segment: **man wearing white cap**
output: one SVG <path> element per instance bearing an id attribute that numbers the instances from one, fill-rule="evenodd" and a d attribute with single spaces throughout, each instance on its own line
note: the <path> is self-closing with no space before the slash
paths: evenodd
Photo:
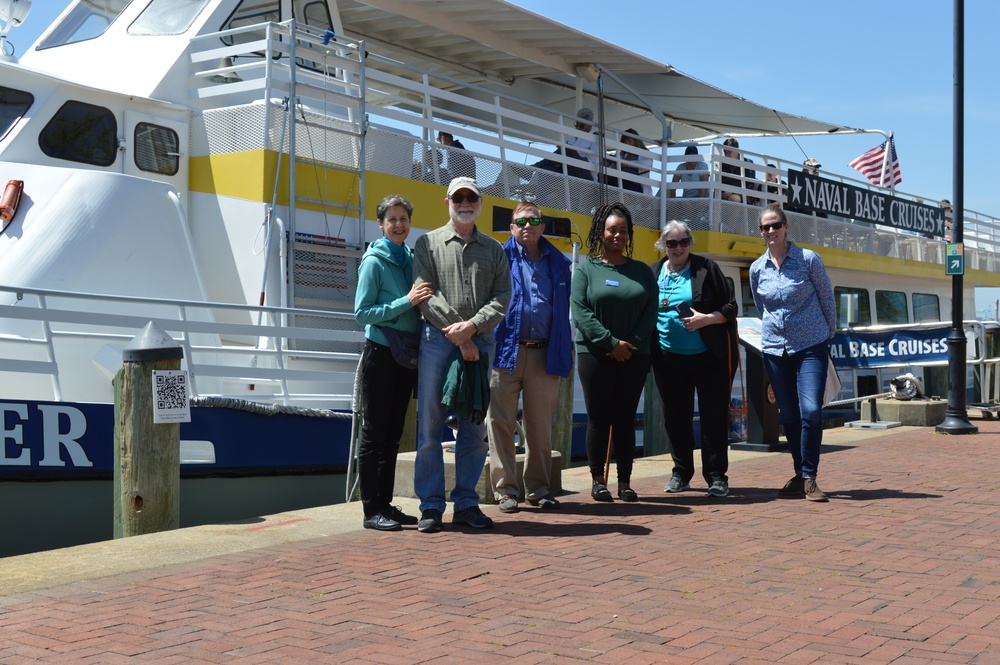
<path id="1" fill-rule="evenodd" d="M 430 533 L 442 530 L 442 514 L 446 506 L 444 468 L 441 439 L 447 413 L 442 401 L 452 353 L 458 346 L 465 361 L 478 361 L 481 354 L 491 354 L 495 346 L 493 331 L 504 317 L 511 298 L 511 284 L 508 260 L 500 243 L 477 230 L 476 223 L 482 208 L 480 189 L 473 178 L 461 177 L 452 180 L 448 188 L 446 201 L 450 222 L 418 238 L 414 251 L 413 274 L 417 283 L 430 282 L 434 294 L 419 306 L 424 317 L 419 358 L 417 448 L 413 487 L 420 500 L 421 517 L 417 531 Z M 480 529 L 492 528 L 494 522 L 480 510 L 476 486 L 483 469 L 488 449 L 485 424 L 481 421 L 459 420 L 455 446 L 455 486 L 450 496 L 454 506 L 453 523 Z"/>

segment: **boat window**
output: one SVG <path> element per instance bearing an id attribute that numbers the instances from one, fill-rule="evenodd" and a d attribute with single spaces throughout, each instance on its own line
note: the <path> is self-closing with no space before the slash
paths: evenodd
<path id="1" fill-rule="evenodd" d="M 139 170 L 166 175 L 176 175 L 179 168 L 179 138 L 177 133 L 170 128 L 143 122 L 136 124 L 134 135 L 134 161 Z"/>
<path id="2" fill-rule="evenodd" d="M 26 112 L 33 102 L 33 97 L 30 93 L 6 87 L 0 85 L 0 140 L 4 139 L 8 133 Z"/>
<path id="3" fill-rule="evenodd" d="M 876 290 L 875 294 L 876 300 L 876 316 L 878 324 L 899 324 L 908 323 L 906 295 L 902 292 Z"/>
<path id="4" fill-rule="evenodd" d="M 139 16 L 128 28 L 129 34 L 144 35 L 175 35 L 184 33 L 192 24 L 210 0 L 152 0 Z"/>
<path id="5" fill-rule="evenodd" d="M 938 296 L 931 294 L 913 293 L 911 298 L 913 312 L 914 322 L 920 322 L 931 321 L 936 322 L 941 320 L 939 302 Z"/>
<path id="6" fill-rule="evenodd" d="M 869 294 L 866 289 L 836 286 L 834 291 L 837 313 L 837 326 L 840 328 L 871 325 L 871 315 Z"/>
<path id="7" fill-rule="evenodd" d="M 277 0 L 243 0 L 237 7 L 223 25 L 221 30 L 234 29 L 256 24 L 281 21 L 281 13 Z M 222 37 L 222 42 L 227 45 L 242 44 L 265 38 L 265 33 L 261 30 Z"/>
<path id="8" fill-rule="evenodd" d="M 59 159 L 101 166 L 109 166 L 115 162 L 117 151 L 117 123 L 113 113 L 106 108 L 75 101 L 67 101 L 48 123 L 39 135 L 39 145 L 45 155 Z"/>
<path id="9" fill-rule="evenodd" d="M 38 50 L 64 45 L 96 38 L 105 32 L 110 25 L 122 12 L 132 0 L 81 0 L 73 9 L 39 45 Z"/>
<path id="10" fill-rule="evenodd" d="M 333 26 L 326 1 L 321 0 L 295 0 L 293 4 L 293 16 L 300 22 L 320 30 L 333 30 Z"/>
<path id="11" fill-rule="evenodd" d="M 748 317 L 761 318 L 760 314 L 757 309 L 754 301 L 749 278 L 749 269 L 745 268 L 740 268 L 740 274 L 741 292 L 742 310 L 739 316 Z"/>

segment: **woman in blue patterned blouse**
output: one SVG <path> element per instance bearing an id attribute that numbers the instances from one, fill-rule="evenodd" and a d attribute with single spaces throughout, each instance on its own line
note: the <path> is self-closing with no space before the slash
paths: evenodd
<path id="1" fill-rule="evenodd" d="M 771 204 L 761 210 L 759 228 L 767 246 L 767 251 L 750 266 L 750 281 L 754 302 L 761 316 L 763 362 L 775 395 L 785 433 L 792 453 L 795 475 L 778 493 L 783 497 L 804 497 L 813 501 L 826 501 L 828 497 L 818 488 L 816 480 L 822 437 L 821 409 L 829 358 L 829 340 L 836 331 L 836 309 L 831 281 L 818 254 L 795 245 L 787 238 L 788 220 L 779 204 Z"/>

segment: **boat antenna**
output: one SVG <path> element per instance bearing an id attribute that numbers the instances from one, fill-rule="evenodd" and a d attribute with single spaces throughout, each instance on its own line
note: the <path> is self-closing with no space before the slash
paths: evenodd
<path id="1" fill-rule="evenodd" d="M 792 138 L 796 145 L 802 153 L 804 157 L 808 158 L 809 156 L 799 143 L 795 136 L 787 126 L 780 114 L 776 109 L 772 109 L 772 111 L 781 123 L 785 129 L 788 136 Z"/>

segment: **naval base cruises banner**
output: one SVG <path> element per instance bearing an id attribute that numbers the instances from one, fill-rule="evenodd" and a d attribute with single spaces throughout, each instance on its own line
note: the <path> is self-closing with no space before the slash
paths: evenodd
<path id="1" fill-rule="evenodd" d="M 835 365 L 838 369 L 869 368 L 905 364 L 921 365 L 929 362 L 948 361 L 948 347 L 947 338 L 951 327 L 942 327 L 888 330 L 882 331 L 839 331 L 831 341 L 830 352 Z"/>
<path id="2" fill-rule="evenodd" d="M 788 175 L 787 200 L 784 207 L 789 210 L 809 213 L 822 212 L 849 220 L 862 221 L 944 239 L 945 214 L 941 208 L 920 203 L 831 180 L 790 169 Z"/>
<path id="3" fill-rule="evenodd" d="M 951 328 L 945 323 L 939 326 L 880 330 L 839 330 L 830 341 L 830 354 L 837 369 L 874 368 L 898 365 L 922 365 L 932 362 L 948 362 L 948 336 Z M 759 319 L 748 317 L 737 318 L 741 344 L 761 352 L 761 323 Z M 965 332 L 967 343 L 967 360 L 975 357 L 977 347 L 974 331 L 966 325 Z"/>

